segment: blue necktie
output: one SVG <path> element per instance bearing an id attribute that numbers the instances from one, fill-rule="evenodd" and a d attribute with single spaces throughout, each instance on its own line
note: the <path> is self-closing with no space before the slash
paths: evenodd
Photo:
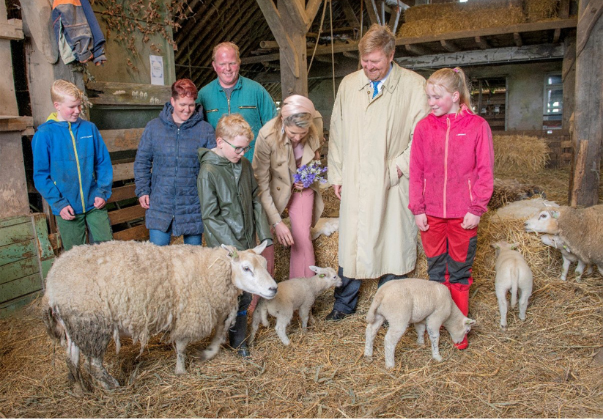
<path id="1" fill-rule="evenodd" d="M 381 81 L 372 81 L 374 91 L 373 92 L 373 98 L 377 95 L 378 91 L 378 86 L 380 82 Z"/>

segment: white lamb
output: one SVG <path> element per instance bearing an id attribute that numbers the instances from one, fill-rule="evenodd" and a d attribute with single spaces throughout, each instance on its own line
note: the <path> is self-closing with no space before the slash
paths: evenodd
<path id="1" fill-rule="evenodd" d="M 568 250 L 580 260 L 588 264 L 596 264 L 599 271 L 603 276 L 603 239 L 603 205 L 600 204 L 586 208 L 575 208 L 564 206 L 557 208 L 546 208 L 525 222 L 525 229 L 529 232 L 543 233 L 557 235 L 561 238 Z"/>
<path id="2" fill-rule="evenodd" d="M 575 270 L 575 278 L 577 282 L 580 282 L 584 270 L 588 265 L 587 274 L 592 274 L 592 267 L 580 259 L 568 249 L 569 248 L 561 237 L 556 235 L 543 234 L 541 240 L 544 244 L 558 249 L 562 255 L 563 261 L 563 270 L 561 276 L 561 280 L 566 281 L 569 269 L 572 262 L 577 262 L 577 266 Z"/>
<path id="3" fill-rule="evenodd" d="M 310 265 L 311 270 L 317 274 L 309 278 L 295 278 L 280 282 L 276 295 L 272 300 L 261 299 L 253 315 L 252 329 L 250 335 L 250 342 L 254 341 L 260 320 L 265 327 L 269 327 L 268 314 L 277 318 L 275 329 L 284 345 L 289 345 L 290 341 L 286 334 L 286 330 L 296 310 L 302 322 L 302 329 L 306 331 L 308 323 L 313 324 L 311 309 L 317 296 L 332 287 L 341 286 L 342 281 L 333 268 L 322 268 Z"/>
<path id="4" fill-rule="evenodd" d="M 395 348 L 400 339 L 404 334 L 409 324 L 413 323 L 418 335 L 417 343 L 424 346 L 424 335 L 426 328 L 431 342 L 432 356 L 438 362 L 442 361 L 439 351 L 439 343 L 440 329 L 442 325 L 447 329 L 454 343 L 461 343 L 475 321 L 464 316 L 453 301 L 448 288 L 441 283 L 415 278 L 409 278 L 387 282 L 378 289 L 367 315 L 366 339 L 364 356 L 368 358 L 372 357 L 373 351 L 373 343 L 379 329 L 386 319 L 389 323 L 389 327 L 385 337 L 385 362 L 386 368 L 393 368 Z"/>
<path id="5" fill-rule="evenodd" d="M 514 244 L 510 244 L 504 241 L 500 241 L 491 245 L 496 249 L 496 258 L 495 267 L 496 271 L 495 286 L 495 290 L 498 302 L 501 319 L 500 320 L 501 329 L 506 331 L 507 325 L 507 311 L 508 307 L 506 297 L 507 292 L 511 290 L 511 307 L 514 308 L 517 303 L 517 295 L 519 289 L 519 319 L 525 320 L 529 297 L 531 296 L 533 285 L 533 277 L 532 272 L 522 255 L 517 251 L 513 249 L 517 246 Z"/>
<path id="6" fill-rule="evenodd" d="M 71 375 L 84 390 L 91 390 L 89 383 L 82 376 L 79 364 L 80 351 L 88 358 L 92 378 L 107 390 L 118 387 L 118 382 L 103 368 L 103 358 L 109 341 L 114 338 L 117 352 L 120 348 L 120 334 L 131 336 L 134 342 L 140 341 L 142 353 L 152 335 L 164 334 L 175 344 L 177 353 L 176 374 L 185 374 L 185 352 L 187 345 L 209 335 L 215 328 L 215 336 L 206 350 L 201 353 L 201 359 L 210 359 L 216 355 L 224 339 L 225 332 L 236 314 L 237 298 L 241 290 L 260 295 L 264 298 L 273 298 L 277 290 L 277 285 L 266 270 L 266 260 L 260 255 L 266 243 L 248 251 L 237 251 L 234 247 L 210 248 L 189 245 L 159 246 L 148 243 L 111 241 L 95 245 L 78 246 L 65 253 L 56 260 L 47 277 L 44 318 L 49 335 L 58 340 L 66 347 L 68 367 Z"/>

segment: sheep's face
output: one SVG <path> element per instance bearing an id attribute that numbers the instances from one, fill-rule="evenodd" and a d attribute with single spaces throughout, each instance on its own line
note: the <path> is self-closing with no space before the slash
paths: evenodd
<path id="1" fill-rule="evenodd" d="M 465 337 L 471 330 L 472 326 L 476 324 L 476 320 L 470 319 L 465 317 L 463 320 L 462 327 L 463 328 L 459 330 L 459 333 L 450 333 L 452 339 L 454 343 L 458 344 L 462 342 Z"/>
<path id="2" fill-rule="evenodd" d="M 558 222 L 559 212 L 554 210 L 544 210 L 535 216 L 527 220 L 524 225 L 527 232 L 545 233 L 552 234 L 558 234 Z"/>
<path id="3" fill-rule="evenodd" d="M 267 263 L 265 258 L 260 255 L 266 245 L 260 245 L 253 250 L 239 251 L 230 246 L 221 246 L 228 251 L 228 255 L 231 261 L 233 285 L 239 289 L 254 294 L 258 295 L 266 299 L 272 299 L 276 295 L 277 289 L 277 284 L 267 271 Z"/>
<path id="4" fill-rule="evenodd" d="M 314 272 L 321 278 L 327 281 L 330 287 L 340 287 L 342 284 L 342 280 L 334 269 L 329 267 L 325 268 L 314 266 L 308 266 Z"/>

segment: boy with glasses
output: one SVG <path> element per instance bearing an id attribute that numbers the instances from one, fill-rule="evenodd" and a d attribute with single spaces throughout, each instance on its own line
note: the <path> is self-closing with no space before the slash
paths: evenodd
<path id="1" fill-rule="evenodd" d="M 256 234 L 261 243 L 268 239 L 268 245 L 272 245 L 270 227 L 259 198 L 259 191 L 250 163 L 243 155 L 249 148 L 249 144 L 253 137 L 253 133 L 249 125 L 240 114 L 229 114 L 220 118 L 216 127 L 216 147 L 212 149 L 200 148 L 198 152 L 200 169 L 197 182 L 206 242 L 209 247 L 216 247 L 222 244 L 235 246 L 239 250 L 246 250 L 256 246 Z M 251 301 L 251 294 L 244 292 L 239 298 L 239 306 L 235 323 L 229 332 L 230 345 L 243 357 L 249 357 L 249 350 L 246 342 L 247 334 L 247 309 Z"/>

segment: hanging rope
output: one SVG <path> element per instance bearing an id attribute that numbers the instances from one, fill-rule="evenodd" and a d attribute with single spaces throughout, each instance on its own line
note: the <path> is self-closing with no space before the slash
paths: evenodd
<path id="1" fill-rule="evenodd" d="M 315 43 L 315 46 L 312 55 L 311 60 L 308 67 L 307 73 L 309 74 L 313 61 L 319 41 L 320 36 L 321 34 L 325 16 L 326 8 L 326 2 L 323 6 L 323 10 L 322 14 L 321 21 L 318 31 Z M 330 0 L 325 0 L 328 1 Z"/>

